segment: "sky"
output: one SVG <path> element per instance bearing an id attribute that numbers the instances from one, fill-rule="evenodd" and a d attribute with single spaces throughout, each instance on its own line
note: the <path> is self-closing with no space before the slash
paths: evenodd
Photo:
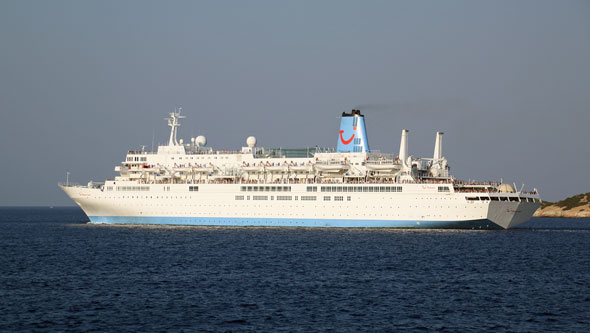
<path id="1" fill-rule="evenodd" d="M 204 135 L 213 149 L 240 149 L 249 135 L 256 135 L 260 147 L 336 147 L 341 112 L 359 108 L 365 115 L 371 150 L 398 153 L 401 129 L 409 129 L 409 153 L 415 156 L 432 157 L 436 131 L 443 131 L 443 153 L 457 179 L 499 180 L 538 189 L 544 200 L 554 201 L 590 190 L 590 51 L 590 1 L 142 1 L 55 1 L 5 0 L 0 3 L 0 205 L 74 205 L 57 186 L 70 171 L 70 181 L 83 184 L 115 177 L 114 167 L 123 161 L 127 150 L 166 142 L 169 130 L 163 118 L 176 107 L 182 107 L 185 118 L 179 130 L 179 139 Z"/>

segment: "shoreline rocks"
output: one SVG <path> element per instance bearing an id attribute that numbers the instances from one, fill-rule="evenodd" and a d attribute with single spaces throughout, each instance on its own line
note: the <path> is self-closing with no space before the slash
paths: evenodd
<path id="1" fill-rule="evenodd" d="M 541 205 L 534 214 L 533 217 L 549 217 L 572 218 L 590 218 L 590 193 L 576 195 L 555 203 L 546 202 Z"/>

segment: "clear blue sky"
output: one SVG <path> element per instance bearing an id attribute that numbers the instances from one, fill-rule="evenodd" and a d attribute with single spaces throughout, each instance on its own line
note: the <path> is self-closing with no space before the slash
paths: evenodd
<path id="1" fill-rule="evenodd" d="M 122 161 L 127 150 L 151 144 L 154 132 L 157 142 L 164 142 L 169 131 L 162 118 L 176 106 L 182 106 L 187 117 L 179 131 L 182 138 L 204 134 L 215 149 L 238 149 L 249 135 L 256 135 L 260 146 L 277 147 L 336 146 L 340 113 L 358 106 L 366 115 L 371 148 L 397 153 L 401 129 L 409 129 L 410 154 L 431 157 L 437 129 L 445 132 L 443 152 L 457 178 L 503 180 L 538 188 L 545 199 L 556 200 L 590 190 L 590 64 L 590 1 L 115 1 L 0 1 L 0 205 L 68 205 L 72 202 L 56 187 L 69 169 L 72 180 L 84 184 L 114 176 L 113 167 Z"/>

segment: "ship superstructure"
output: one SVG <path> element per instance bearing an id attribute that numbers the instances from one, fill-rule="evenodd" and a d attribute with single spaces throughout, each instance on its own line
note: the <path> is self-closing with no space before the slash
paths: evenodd
<path id="1" fill-rule="evenodd" d="M 157 151 L 129 150 L 122 164 L 114 168 L 119 175 L 104 182 L 89 182 L 87 186 L 64 184 L 59 185 L 88 216 L 92 223 L 110 223 L 197 225 L 344 227 L 458 228 L 475 229 L 507 229 L 529 220 L 541 202 L 537 190 L 528 191 L 516 190 L 516 186 L 494 182 L 461 181 L 449 174 L 449 165 L 442 153 L 442 132 L 436 132 L 433 158 L 418 158 L 408 154 L 408 130 L 402 130 L 399 155 L 370 151 L 364 117 L 358 109 L 342 115 L 336 150 L 320 148 L 278 149 L 257 147 L 256 137 L 248 137 L 245 146 L 238 150 L 212 150 L 204 136 L 192 137 L 189 143 L 176 139 L 182 111 L 176 110 L 166 119 L 171 128 L 168 144 L 159 146 Z"/>

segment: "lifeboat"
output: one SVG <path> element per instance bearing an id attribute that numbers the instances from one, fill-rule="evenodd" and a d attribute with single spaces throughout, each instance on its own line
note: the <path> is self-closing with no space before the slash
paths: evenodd
<path id="1" fill-rule="evenodd" d="M 377 171 L 392 172 L 401 169 L 401 166 L 397 164 L 386 163 L 380 164 L 368 164 L 367 162 L 366 167 L 367 169 L 373 171 Z"/>
<path id="2" fill-rule="evenodd" d="M 282 164 L 279 163 L 275 165 L 273 165 L 267 164 L 265 167 L 266 170 L 270 172 L 282 172 L 287 171 L 288 167 L 288 165 L 286 162 Z"/>
<path id="3" fill-rule="evenodd" d="M 211 166 L 196 166 L 192 168 L 192 171 L 198 173 L 210 173 L 213 171 L 213 167 Z"/>
<path id="4" fill-rule="evenodd" d="M 289 166 L 289 169 L 294 172 L 311 172 L 312 170 L 312 164 L 308 164 L 304 165 L 293 165 Z"/>
<path id="5" fill-rule="evenodd" d="M 342 163 L 316 163 L 315 166 L 316 170 L 323 172 L 334 173 L 338 173 L 347 171 L 350 168 L 349 165 Z"/>
<path id="6" fill-rule="evenodd" d="M 253 165 L 245 164 L 245 163 L 241 166 L 244 171 L 251 173 L 256 172 L 262 172 L 264 167 L 261 165 Z"/>

